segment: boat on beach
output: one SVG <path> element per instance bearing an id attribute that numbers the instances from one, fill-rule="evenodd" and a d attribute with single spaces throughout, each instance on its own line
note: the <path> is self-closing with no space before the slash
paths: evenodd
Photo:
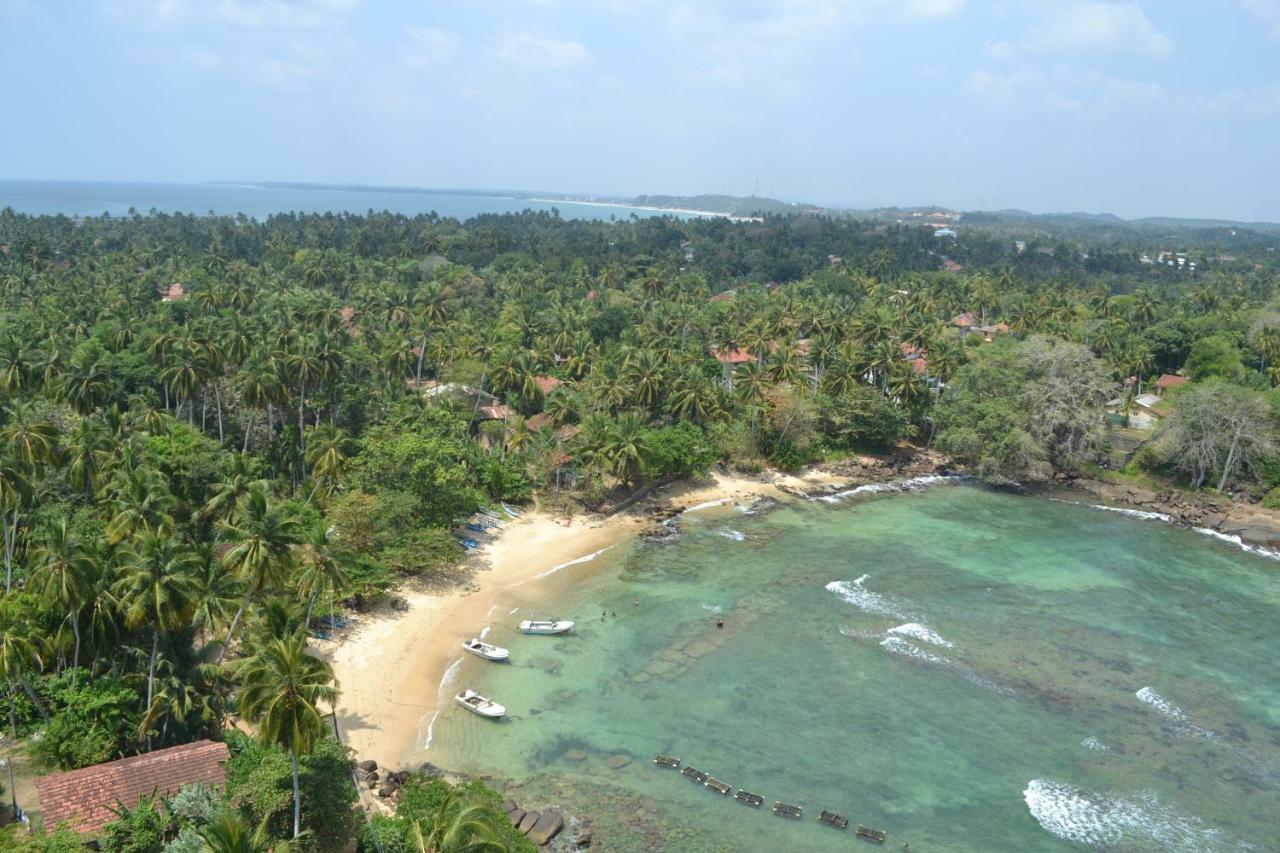
<path id="1" fill-rule="evenodd" d="M 575 622 L 566 620 L 526 620 L 519 623 L 519 628 L 524 634 L 553 635 L 566 633 L 574 627 Z"/>
<path id="2" fill-rule="evenodd" d="M 478 715 L 489 718 L 499 718 L 505 715 L 506 711 L 505 707 L 469 689 L 467 689 L 455 696 L 455 701 L 461 706 Z"/>
<path id="3" fill-rule="evenodd" d="M 509 650 L 486 643 L 477 638 L 473 638 L 463 641 L 462 645 L 465 650 L 481 658 L 494 661 L 501 661 L 509 659 Z"/>

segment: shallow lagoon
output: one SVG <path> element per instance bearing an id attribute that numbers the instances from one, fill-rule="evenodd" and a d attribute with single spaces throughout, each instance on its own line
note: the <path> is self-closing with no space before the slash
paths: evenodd
<path id="1" fill-rule="evenodd" d="M 1169 524 L 956 484 L 918 491 L 854 495 L 836 503 L 804 502 L 758 511 L 728 505 L 684 515 L 669 541 L 639 543 L 563 569 L 535 590 L 543 604 L 524 603 L 517 615 L 497 614 L 488 639 L 513 650 L 510 666 L 469 659 L 453 670 L 445 691 L 472 686 L 509 706 L 511 718 L 497 725 L 450 707 L 434 722 L 424 760 L 462 771 L 512 780 L 515 799 L 534 805 L 557 801 L 590 816 L 605 849 L 828 850 L 855 844 L 854 838 L 815 821 L 824 808 L 890 833 L 886 849 L 941 850 L 1272 850 L 1280 813 L 1280 564 Z M 755 811 L 651 764 L 654 753 L 666 753 L 766 798 L 766 808 Z M 574 617 L 580 628 L 566 638 L 524 637 L 507 626 L 528 615 Z M 768 812 L 774 799 L 806 806 L 799 823 Z"/>

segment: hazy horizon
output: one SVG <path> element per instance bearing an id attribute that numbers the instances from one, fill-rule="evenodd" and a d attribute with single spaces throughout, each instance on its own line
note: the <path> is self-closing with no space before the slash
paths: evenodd
<path id="1" fill-rule="evenodd" d="M 371 3 L 360 0 L 87 0 L 79 5 L 0 0 L 0 24 L 12 35 L 0 71 L 25 83 L 10 95 L 14 131 L 0 138 L 0 167 L 10 179 L 164 183 L 273 182 L 536 191 L 629 198 L 642 194 L 763 196 L 849 209 L 934 205 L 957 209 L 1112 213 L 1128 219 L 1152 216 L 1280 222 L 1280 170 L 1274 166 L 1273 140 L 1280 137 L 1280 0 L 1109 2 L 1105 0 L 759 0 L 686 3 L 675 0 L 512 0 Z"/>

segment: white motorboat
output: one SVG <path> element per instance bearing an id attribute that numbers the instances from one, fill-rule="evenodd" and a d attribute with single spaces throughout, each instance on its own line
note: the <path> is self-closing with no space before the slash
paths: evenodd
<path id="1" fill-rule="evenodd" d="M 460 705 L 478 715 L 490 718 L 499 718 L 505 715 L 506 711 L 505 707 L 467 688 L 463 693 L 455 695 L 455 701 Z"/>
<path id="2" fill-rule="evenodd" d="M 519 623 L 520 630 L 526 634 L 553 635 L 566 633 L 574 627 L 574 622 L 566 620 L 526 620 Z"/>
<path id="3" fill-rule="evenodd" d="M 488 644 L 477 638 L 473 638 L 462 642 L 463 648 L 474 655 L 489 660 L 500 661 L 509 659 L 509 653 L 507 649 Z"/>

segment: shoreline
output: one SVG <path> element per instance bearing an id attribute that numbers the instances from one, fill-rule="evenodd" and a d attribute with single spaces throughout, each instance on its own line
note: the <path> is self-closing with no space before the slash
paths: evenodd
<path id="1" fill-rule="evenodd" d="M 314 648 L 333 666 L 340 693 L 334 712 L 343 738 L 357 760 L 373 759 L 385 769 L 417 769 L 436 715 L 450 702 L 449 675 L 465 655 L 460 644 L 501 619 L 513 618 L 511 611 L 538 599 L 539 582 L 570 566 L 590 562 L 602 553 L 633 541 L 657 520 L 686 510 L 744 499 L 769 497 L 780 500 L 848 482 L 845 477 L 816 470 L 793 476 L 769 471 L 756 477 L 715 472 L 706 480 L 677 482 L 657 490 L 623 512 L 610 516 L 586 515 L 569 519 L 531 508 L 487 540 L 482 551 L 467 558 L 464 565 L 475 572 L 469 582 L 440 592 L 407 585 L 397 593 L 409 606 L 401 612 L 385 605 L 358 617 L 353 629 L 328 641 L 311 641 Z"/>
<path id="2" fill-rule="evenodd" d="M 417 769 L 437 714 L 450 702 L 449 675 L 464 657 L 460 643 L 539 598 L 540 582 L 571 566 L 588 563 L 611 549 L 626 545 L 662 521 L 686 511 L 712 507 L 742 499 L 818 499 L 860 486 L 956 473 L 941 455 L 924 452 L 888 460 L 863 456 L 791 475 L 770 471 L 755 476 L 716 472 L 700 481 L 678 481 L 655 490 L 623 511 L 609 516 L 586 514 L 570 519 L 532 508 L 486 541 L 484 550 L 468 557 L 462 566 L 472 573 L 468 581 L 441 591 L 408 584 L 398 591 L 409 607 L 398 612 L 385 605 L 357 617 L 355 628 L 332 640 L 312 642 L 319 653 L 332 663 L 341 693 L 335 709 L 343 738 L 358 760 L 372 759 L 386 769 Z M 1052 499 L 1058 488 L 1097 499 L 1099 507 L 1168 515 L 1171 523 L 1224 539 L 1236 535 L 1246 545 L 1270 551 L 1276 542 L 1256 525 L 1266 520 L 1273 536 L 1280 538 L 1280 515 L 1244 504 L 1198 525 L 1184 514 L 1162 513 L 1168 498 L 1157 502 L 1152 495 L 1097 481 L 1078 479 L 1017 490 L 1028 496 Z M 1241 517 L 1253 522 L 1252 536 L 1241 534 Z M 1183 506 L 1195 496 L 1178 496 L 1174 505 Z"/>

